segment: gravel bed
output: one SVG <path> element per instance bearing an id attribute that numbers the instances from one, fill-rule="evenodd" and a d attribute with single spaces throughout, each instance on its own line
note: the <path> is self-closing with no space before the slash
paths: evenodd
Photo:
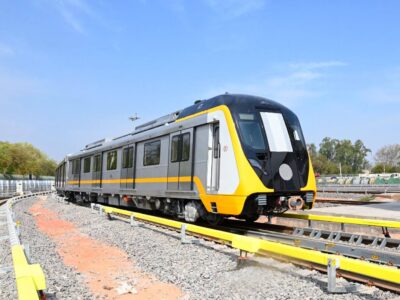
<path id="1" fill-rule="evenodd" d="M 73 269 L 64 265 L 62 259 L 57 253 L 55 245 L 48 237 L 37 230 L 33 217 L 28 210 L 37 200 L 36 198 L 29 198 L 18 203 L 14 206 L 13 210 L 16 216 L 16 220 L 21 221 L 21 243 L 29 245 L 30 251 L 30 262 L 40 264 L 46 276 L 47 292 L 46 290 L 47 299 L 95 299 L 86 287 L 82 276 Z M 16 297 L 6 298 L 9 299 L 16 299 Z"/>
<path id="2" fill-rule="evenodd" d="M 13 268 L 10 272 L 4 273 L 0 273 L 0 299 L 16 299 L 17 297 L 14 270 L 13 272 Z M 13 265 L 11 251 L 11 247 L 8 236 L 8 228 L 6 224 L 0 225 L 0 237 L 7 236 L 7 239 L 0 241 L 1 246 L 0 249 L 0 267 L 12 267 Z M 7 223 L 7 218 L 5 212 L 5 206 L 0 207 L 0 223 Z"/>
<path id="3" fill-rule="evenodd" d="M 245 262 L 243 266 L 238 268 L 237 261 L 238 251 L 212 242 L 201 241 L 201 245 L 189 244 L 181 244 L 178 233 L 150 225 L 132 228 L 128 223 L 116 220 L 110 221 L 105 218 L 91 212 L 90 208 L 59 203 L 54 200 L 50 200 L 45 203 L 45 207 L 58 213 L 63 218 L 74 223 L 81 231 L 96 239 L 119 247 L 124 250 L 142 271 L 156 275 L 160 280 L 178 285 L 186 294 L 185 299 L 297 299 L 301 298 L 308 299 L 393 299 L 396 295 L 376 288 L 358 284 L 354 284 L 358 289 L 358 293 L 336 294 L 328 294 L 326 290 L 327 277 L 323 274 L 313 271 L 302 269 L 286 263 L 282 263 L 268 258 L 253 258 Z M 344 285 L 350 285 L 345 279 L 339 279 L 338 283 Z M 44 238 L 32 232 L 39 239 Z M 59 267 L 55 260 L 53 266 Z"/>

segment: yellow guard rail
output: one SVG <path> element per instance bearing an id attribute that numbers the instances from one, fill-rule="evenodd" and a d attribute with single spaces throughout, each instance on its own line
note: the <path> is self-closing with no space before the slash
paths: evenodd
<path id="1" fill-rule="evenodd" d="M 278 217 L 285 218 L 290 218 L 306 220 L 313 221 L 318 221 L 338 223 L 347 224 L 361 225 L 366 226 L 385 227 L 390 228 L 400 228 L 400 221 L 384 220 L 375 219 L 359 218 L 347 217 L 327 215 L 320 215 L 304 214 L 284 213 Z"/>
<path id="2" fill-rule="evenodd" d="M 134 218 L 178 229 L 184 224 L 186 224 L 186 231 L 224 241 L 230 243 L 232 247 L 245 251 L 254 253 L 259 252 L 268 252 L 272 254 L 326 266 L 328 265 L 328 259 L 340 259 L 340 269 L 342 270 L 380 280 L 397 284 L 400 284 L 400 271 L 397 267 L 381 265 L 373 263 L 355 259 L 337 255 L 328 254 L 314 250 L 310 250 L 252 237 L 244 236 L 240 235 L 190 224 L 158 217 L 100 205 L 100 209 L 109 214 L 114 213 L 129 216 L 133 216 Z"/>
<path id="3" fill-rule="evenodd" d="M 23 300 L 39 300 L 39 291 L 46 290 L 46 282 L 44 272 L 39 264 L 29 264 L 22 245 L 21 245 L 16 228 L 17 225 L 13 218 L 13 215 L 11 210 L 13 205 L 17 202 L 25 198 L 28 198 L 36 196 L 49 194 L 51 192 L 41 192 L 33 194 L 15 197 L 8 199 L 6 205 L 7 223 L 9 231 L 9 236 L 11 247 L 11 251 L 18 295 L 18 299 Z"/>
<path id="4" fill-rule="evenodd" d="M 21 245 L 16 245 L 12 247 L 12 255 L 15 275 L 17 287 L 18 294 L 18 298 L 22 300 L 34 300 L 39 299 L 38 291 L 46 289 L 46 283 L 44 274 L 42 269 L 39 264 L 28 264 L 24 251 Z"/>

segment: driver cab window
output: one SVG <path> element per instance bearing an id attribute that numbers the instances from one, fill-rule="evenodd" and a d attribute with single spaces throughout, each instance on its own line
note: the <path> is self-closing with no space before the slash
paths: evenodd
<path id="1" fill-rule="evenodd" d="M 242 140 L 246 145 L 255 149 L 261 150 L 265 150 L 265 143 L 261 127 L 259 122 L 256 118 L 255 114 L 247 113 L 240 113 L 238 122 Z"/>

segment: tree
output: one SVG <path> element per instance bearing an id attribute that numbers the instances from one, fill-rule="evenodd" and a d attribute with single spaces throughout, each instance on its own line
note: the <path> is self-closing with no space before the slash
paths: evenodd
<path id="1" fill-rule="evenodd" d="M 371 173 L 395 173 L 400 172 L 400 167 L 394 166 L 390 166 L 379 163 L 376 163 L 372 169 L 371 168 Z"/>
<path id="2" fill-rule="evenodd" d="M 308 149 L 312 160 L 315 171 L 322 174 L 336 174 L 340 172 L 339 167 L 340 165 L 343 173 L 360 173 L 368 164 L 366 158 L 370 150 L 365 146 L 361 140 L 357 140 L 354 144 L 349 140 L 344 140 L 332 139 L 326 136 L 319 145 L 319 149 L 317 152 L 316 146 L 313 144 L 308 145 Z"/>
<path id="3" fill-rule="evenodd" d="M 311 144 L 307 144 L 307 148 L 308 152 L 309 153 L 311 157 L 316 157 L 317 155 L 317 148 L 315 144 L 313 143 Z"/>
<path id="4" fill-rule="evenodd" d="M 337 139 L 332 139 L 328 137 L 325 137 L 322 141 L 319 146 L 320 146 L 319 153 L 324 156 L 329 160 L 334 160 L 336 157 L 336 149 L 339 142 Z"/>
<path id="5" fill-rule="evenodd" d="M 392 145 L 388 145 L 383 147 L 378 150 L 374 157 L 375 160 L 377 164 L 374 166 L 378 169 L 383 168 L 382 172 L 378 172 L 380 173 L 387 172 L 391 173 L 392 172 L 396 172 L 400 171 L 400 144 L 394 144 Z"/>
<path id="6" fill-rule="evenodd" d="M 10 153 L 11 145 L 10 143 L 6 142 L 0 142 L 0 173 L 8 173 L 7 171 L 10 167 L 12 163 L 12 158 Z"/>
<path id="7" fill-rule="evenodd" d="M 371 150 L 367 148 L 361 140 L 357 140 L 354 144 L 354 148 L 353 165 L 352 163 L 353 169 L 359 168 L 364 169 L 370 166 L 369 162 L 366 159 L 367 155 L 371 152 Z"/>
<path id="8" fill-rule="evenodd" d="M 315 173 L 324 174 L 337 174 L 339 173 L 339 169 L 338 165 L 331 161 L 327 159 L 324 155 L 319 154 L 316 156 L 311 158 L 313 166 Z"/>
<path id="9" fill-rule="evenodd" d="M 32 175 L 38 176 L 43 175 L 53 175 L 56 167 L 56 162 L 46 157 L 48 156 L 32 145 L 27 143 L 17 143 L 13 144 L 6 142 L 0 142 L 0 173 L 9 174 Z"/>

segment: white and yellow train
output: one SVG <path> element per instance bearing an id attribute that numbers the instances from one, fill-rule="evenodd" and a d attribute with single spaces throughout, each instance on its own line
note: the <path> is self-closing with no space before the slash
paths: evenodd
<path id="1" fill-rule="evenodd" d="M 281 104 L 264 98 L 245 95 L 225 94 L 206 100 L 198 101 L 193 105 L 182 110 L 136 127 L 134 132 L 111 140 L 102 140 L 88 145 L 78 153 L 68 156 L 59 164 L 56 174 L 56 188 L 59 194 L 66 196 L 72 201 L 98 202 L 116 206 L 155 210 L 182 218 L 189 222 L 194 222 L 200 217 L 211 223 L 216 223 L 228 216 L 234 216 L 252 221 L 263 215 L 279 214 L 289 209 L 310 209 L 313 205 L 316 193 L 315 177 L 299 122 L 295 114 Z"/>

